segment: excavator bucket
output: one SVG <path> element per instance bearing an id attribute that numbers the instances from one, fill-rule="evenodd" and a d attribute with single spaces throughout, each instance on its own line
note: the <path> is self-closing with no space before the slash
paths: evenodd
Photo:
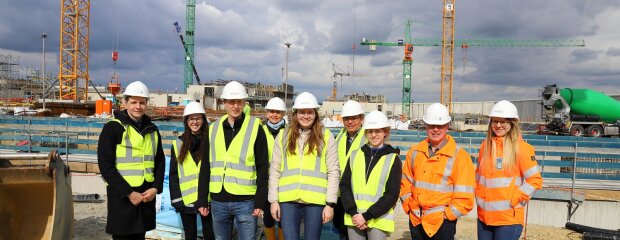
<path id="1" fill-rule="evenodd" d="M 0 240 L 9 239 L 71 239 L 73 226 L 73 208 L 70 173 L 68 168 L 55 150 L 48 154 L 31 153 L 23 154 L 0 154 L 0 217 L 0 226 L 4 229 L 0 231 Z"/>

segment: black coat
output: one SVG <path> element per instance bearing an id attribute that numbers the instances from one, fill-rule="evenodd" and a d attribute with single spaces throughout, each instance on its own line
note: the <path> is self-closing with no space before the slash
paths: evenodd
<path id="1" fill-rule="evenodd" d="M 154 174 L 155 178 L 154 182 L 144 182 L 142 186 L 136 187 L 131 187 L 123 178 L 116 167 L 116 146 L 121 143 L 124 130 L 123 126 L 115 121 L 111 121 L 105 124 L 102 130 L 99 138 L 97 151 L 98 165 L 102 176 L 106 182 L 108 212 L 106 230 L 107 233 L 112 234 L 124 235 L 142 233 L 154 229 L 156 220 L 155 213 L 155 200 L 145 203 L 140 203 L 137 207 L 132 204 L 127 196 L 133 191 L 142 193 L 151 188 L 156 188 L 158 193 L 162 193 L 165 165 L 165 158 L 162 146 L 161 137 L 157 127 L 151 121 L 149 117 L 145 115 L 139 123 L 135 122 L 129 118 L 126 111 L 115 111 L 115 118 L 119 120 L 124 124 L 134 128 L 144 136 L 149 133 L 154 132 L 158 135 L 159 139 L 154 159 Z"/>
<path id="2" fill-rule="evenodd" d="M 385 145 L 383 148 L 379 149 L 374 158 L 377 160 L 383 156 L 391 153 L 395 153 L 396 157 L 389 174 L 383 196 L 375 203 L 369 207 L 367 211 L 361 214 L 366 221 L 382 216 L 395 206 L 400 193 L 400 185 L 402 174 L 402 163 L 399 156 L 399 150 L 389 145 Z M 358 213 L 352 190 L 351 180 L 352 172 L 349 164 L 347 164 L 343 173 L 340 184 L 341 200 L 342 198 L 343 207 L 346 213 L 352 216 Z M 367 168 L 371 158 L 371 149 L 366 143 L 361 149 L 365 157 L 365 161 Z M 366 179 L 376 165 L 377 161 L 373 161 L 370 166 Z"/>
<path id="3" fill-rule="evenodd" d="M 171 150 L 171 157 L 169 173 L 169 182 L 170 198 L 173 199 L 182 198 L 182 196 L 179 183 L 178 168 L 181 167 L 178 163 L 176 154 L 173 147 Z M 209 165 L 208 157 L 209 151 L 209 144 L 208 139 L 203 143 L 200 137 L 195 135 L 191 135 L 193 144 L 193 146 L 190 146 L 190 153 L 194 161 L 199 161 L 198 157 L 201 150 L 203 158 L 201 165 Z M 193 207 L 186 207 L 183 201 L 178 202 L 171 204 L 177 212 L 189 214 L 197 214 L 196 202 Z M 200 172 L 198 177 L 207 177 L 199 180 L 209 183 L 210 172 L 204 174 Z M 200 170 L 206 171 L 210 171 L 209 167 L 205 168 L 201 168 Z M 176 141 L 182 141 L 180 138 Z M 207 125 L 203 127 L 209 127 Z M 188 160 L 187 156 L 185 160 Z M 184 133 L 187 134 L 192 134 L 190 133 Z"/>

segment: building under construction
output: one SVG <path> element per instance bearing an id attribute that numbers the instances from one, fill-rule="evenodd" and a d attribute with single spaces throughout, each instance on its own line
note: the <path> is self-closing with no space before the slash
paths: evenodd
<path id="1" fill-rule="evenodd" d="M 27 103 L 34 99 L 37 99 L 41 97 L 43 92 L 42 85 L 42 77 L 40 71 L 36 69 L 29 69 L 27 72 L 26 77 L 21 77 L 19 72 L 20 66 L 20 58 L 11 54 L 0 54 L 0 92 L 2 92 L 2 97 L 0 97 L 0 102 L 4 105 Z"/>

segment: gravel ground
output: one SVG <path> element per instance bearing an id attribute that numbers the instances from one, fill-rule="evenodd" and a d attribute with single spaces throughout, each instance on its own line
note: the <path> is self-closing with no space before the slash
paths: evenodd
<path id="1" fill-rule="evenodd" d="M 97 240 L 109 239 L 112 237 L 105 233 L 106 213 L 107 215 L 106 202 L 102 203 L 74 203 L 74 239 Z M 529 224 L 527 228 L 527 240 L 534 240 L 559 239 L 581 239 L 581 234 L 562 228 L 556 228 Z M 411 239 L 408 226 L 408 216 L 403 213 L 402 209 L 399 205 L 396 209 L 396 231 L 388 238 L 394 240 Z M 476 223 L 475 219 L 467 218 L 461 218 L 458 222 L 456 240 L 463 240 L 476 239 Z"/>

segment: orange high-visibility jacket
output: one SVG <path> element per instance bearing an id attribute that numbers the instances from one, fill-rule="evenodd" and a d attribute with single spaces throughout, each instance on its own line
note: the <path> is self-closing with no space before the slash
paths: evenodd
<path id="1" fill-rule="evenodd" d="M 484 142 L 482 143 L 479 154 L 478 163 L 476 170 L 476 197 L 478 218 L 487 225 L 496 226 L 520 224 L 524 225 L 524 205 L 531 197 L 535 190 L 541 189 L 543 182 L 535 157 L 535 151 L 533 147 L 520 138 L 516 160 L 516 164 L 514 168 L 508 170 L 502 169 L 501 164 L 486 158 L 483 153 L 486 147 Z M 497 158 L 503 158 L 503 137 L 495 137 L 491 140 L 495 141 Z"/>
<path id="2" fill-rule="evenodd" d="M 444 220 L 444 212 L 446 219 L 455 220 L 459 217 L 467 214 L 474 207 L 474 186 L 475 182 L 474 167 L 470 157 L 466 151 L 458 146 L 452 137 L 447 135 L 447 144 L 437 151 L 433 157 L 429 157 L 429 142 L 428 138 L 411 147 L 406 156 L 406 160 L 403 166 L 403 174 L 400 193 L 403 209 L 409 215 L 412 225 L 416 226 L 421 224 L 428 236 L 434 236 Z"/>

